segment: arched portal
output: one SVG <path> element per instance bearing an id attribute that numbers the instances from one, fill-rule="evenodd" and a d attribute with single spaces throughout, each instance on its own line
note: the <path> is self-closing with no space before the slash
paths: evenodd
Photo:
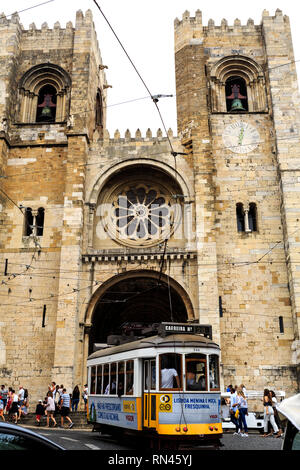
<path id="1" fill-rule="evenodd" d="M 90 331 L 89 340 L 89 354 L 93 351 L 94 343 L 106 343 L 108 336 L 121 334 L 121 326 L 127 322 L 137 322 L 149 324 L 167 321 L 184 322 L 194 318 L 192 306 L 189 297 L 183 288 L 174 280 L 164 275 L 159 278 L 159 272 L 152 272 L 146 271 L 136 271 L 117 276 L 106 283 L 96 292 L 92 301 L 92 307 L 90 307 L 90 321 L 92 326 Z"/>

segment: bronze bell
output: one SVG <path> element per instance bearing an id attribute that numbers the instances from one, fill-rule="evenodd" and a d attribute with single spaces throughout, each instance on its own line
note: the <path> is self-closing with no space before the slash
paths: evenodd
<path id="1" fill-rule="evenodd" d="M 241 100 L 237 98 L 233 100 L 231 107 L 230 112 L 237 111 L 246 111 L 242 104 Z"/>
<path id="2" fill-rule="evenodd" d="M 42 111 L 41 115 L 45 118 L 52 118 L 52 114 L 51 109 L 47 106 L 45 106 Z"/>

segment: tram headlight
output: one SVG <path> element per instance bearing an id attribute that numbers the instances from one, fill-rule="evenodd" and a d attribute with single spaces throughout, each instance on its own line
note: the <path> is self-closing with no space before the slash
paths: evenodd
<path id="1" fill-rule="evenodd" d="M 214 428 L 217 432 L 218 431 L 218 427 L 215 426 Z"/>
<path id="2" fill-rule="evenodd" d="M 184 432 L 187 432 L 188 430 L 189 429 L 185 426 L 183 429 Z"/>
<path id="3" fill-rule="evenodd" d="M 212 431 L 215 429 L 211 426 L 209 426 L 209 430 Z"/>

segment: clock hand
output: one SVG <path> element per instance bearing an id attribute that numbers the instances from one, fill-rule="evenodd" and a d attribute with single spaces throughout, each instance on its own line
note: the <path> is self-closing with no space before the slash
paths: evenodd
<path id="1" fill-rule="evenodd" d="M 242 143 L 244 135 L 244 128 L 242 128 L 239 135 L 239 143 L 237 144 L 242 145 Z"/>

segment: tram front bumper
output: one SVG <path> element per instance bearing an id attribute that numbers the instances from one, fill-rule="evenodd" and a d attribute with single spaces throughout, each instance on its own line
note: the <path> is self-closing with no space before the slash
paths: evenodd
<path id="1" fill-rule="evenodd" d="M 159 424 L 157 428 L 157 432 L 159 435 L 180 436 L 195 436 L 202 437 L 213 436 L 222 437 L 222 423 L 216 423 L 214 424 Z"/>

